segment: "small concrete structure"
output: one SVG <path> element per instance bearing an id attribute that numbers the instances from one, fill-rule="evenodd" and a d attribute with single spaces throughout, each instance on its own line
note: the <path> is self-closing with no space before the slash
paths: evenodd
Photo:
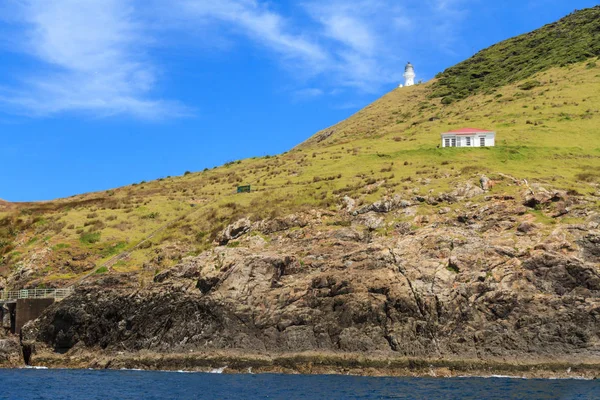
<path id="1" fill-rule="evenodd" d="M 15 320 L 14 333 L 19 334 L 23 326 L 28 322 L 37 319 L 47 307 L 53 304 L 55 299 L 51 298 L 46 298 L 42 299 L 18 299 L 16 305 L 16 316 Z"/>
<path id="2" fill-rule="evenodd" d="M 23 326 L 28 322 L 36 319 L 41 315 L 44 310 L 56 301 L 60 301 L 74 292 L 73 287 L 58 289 L 24 289 L 12 291 L 6 290 L 0 291 L 0 319 L 2 326 L 5 330 L 14 334 L 19 334 Z"/>
<path id="3" fill-rule="evenodd" d="M 449 131 L 441 134 L 442 147 L 491 147 L 495 146 L 495 132 L 491 131 L 473 128 L 463 128 L 457 130 Z"/>

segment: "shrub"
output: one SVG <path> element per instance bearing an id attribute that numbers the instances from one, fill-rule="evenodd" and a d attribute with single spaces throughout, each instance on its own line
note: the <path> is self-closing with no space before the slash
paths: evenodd
<path id="1" fill-rule="evenodd" d="M 575 176 L 578 181 L 588 182 L 588 183 L 600 181 L 600 173 L 596 172 L 581 172 L 583 173 L 579 173 Z"/>
<path id="2" fill-rule="evenodd" d="M 532 81 L 528 81 L 518 86 L 519 89 L 526 91 L 528 91 L 540 86 L 541 86 L 541 82 L 540 82 L 536 80 L 530 80 Z"/>
<path id="3" fill-rule="evenodd" d="M 81 234 L 79 239 L 81 243 L 86 244 L 91 244 L 96 243 L 100 241 L 101 233 L 99 232 L 85 232 Z"/>
<path id="4" fill-rule="evenodd" d="M 140 218 L 145 219 L 155 219 L 159 217 L 160 213 L 158 212 L 151 212 L 151 213 L 144 215 Z"/>
<path id="5" fill-rule="evenodd" d="M 103 249 L 99 254 L 103 257 L 108 257 L 119 253 L 127 247 L 127 243 L 125 242 L 118 242 L 118 243 L 111 245 L 110 246 Z"/>
<path id="6" fill-rule="evenodd" d="M 196 241 L 201 242 L 202 242 L 204 238 L 205 238 L 208 233 L 209 232 L 201 231 L 196 234 Z"/>

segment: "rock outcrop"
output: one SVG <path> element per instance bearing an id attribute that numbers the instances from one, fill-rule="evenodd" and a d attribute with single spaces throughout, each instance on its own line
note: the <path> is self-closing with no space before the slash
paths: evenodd
<path id="1" fill-rule="evenodd" d="M 325 352 L 379 353 L 413 357 L 447 357 L 467 359 L 540 359 L 570 357 L 600 357 L 600 303 L 599 232 L 593 229 L 574 229 L 566 224 L 543 224 L 535 221 L 521 204 L 531 205 L 529 200 L 500 195 L 460 204 L 459 208 L 440 207 L 440 212 L 414 217 L 418 225 L 403 222 L 409 206 L 399 198 L 385 199 L 350 215 L 344 210 L 338 214 L 317 211 L 253 223 L 243 219 L 226 228 L 218 242 L 225 243 L 236 238 L 240 245 L 217 247 L 194 257 L 184 258 L 177 266 L 157 274 L 151 287 L 137 290 L 93 286 L 79 289 L 75 295 L 50 307 L 40 319 L 26 328 L 26 337 L 61 353 L 82 347 L 119 351 L 151 350 L 159 353 L 235 349 L 246 353 Z M 385 227 L 387 234 L 376 234 L 373 230 Z M 246 234 L 251 229 L 269 237 Z M 553 203 L 553 196 L 537 204 Z M 469 197 L 472 188 L 461 194 Z"/>

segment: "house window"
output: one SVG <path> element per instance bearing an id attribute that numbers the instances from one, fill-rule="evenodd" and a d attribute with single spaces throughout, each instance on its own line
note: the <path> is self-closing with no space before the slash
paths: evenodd
<path id="1" fill-rule="evenodd" d="M 450 147 L 450 140 L 449 138 L 445 138 L 444 141 L 445 144 L 444 147 Z"/>
<path id="2" fill-rule="evenodd" d="M 481 147 L 485 147 L 485 137 L 480 137 L 480 145 Z"/>
<path id="3" fill-rule="evenodd" d="M 471 137 L 466 137 L 466 146 L 470 147 L 471 145 Z"/>
<path id="4" fill-rule="evenodd" d="M 457 146 L 456 139 L 457 138 L 452 138 L 451 141 L 451 145 L 452 147 L 456 147 Z"/>

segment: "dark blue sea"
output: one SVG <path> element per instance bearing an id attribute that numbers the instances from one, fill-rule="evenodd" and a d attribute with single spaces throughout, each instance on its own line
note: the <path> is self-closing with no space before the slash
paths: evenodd
<path id="1" fill-rule="evenodd" d="M 193 373 L 130 371 L 60 370 L 19 369 L 15 370 L 0 370 L 0 399 L 47 399 L 51 400 L 72 399 L 82 400 L 105 399 L 256 399 L 432 399 L 600 399 L 600 382 L 581 380 L 551 380 L 496 378 L 384 378 L 326 375 L 304 376 L 300 375 L 252 374 L 240 375 Z"/>

